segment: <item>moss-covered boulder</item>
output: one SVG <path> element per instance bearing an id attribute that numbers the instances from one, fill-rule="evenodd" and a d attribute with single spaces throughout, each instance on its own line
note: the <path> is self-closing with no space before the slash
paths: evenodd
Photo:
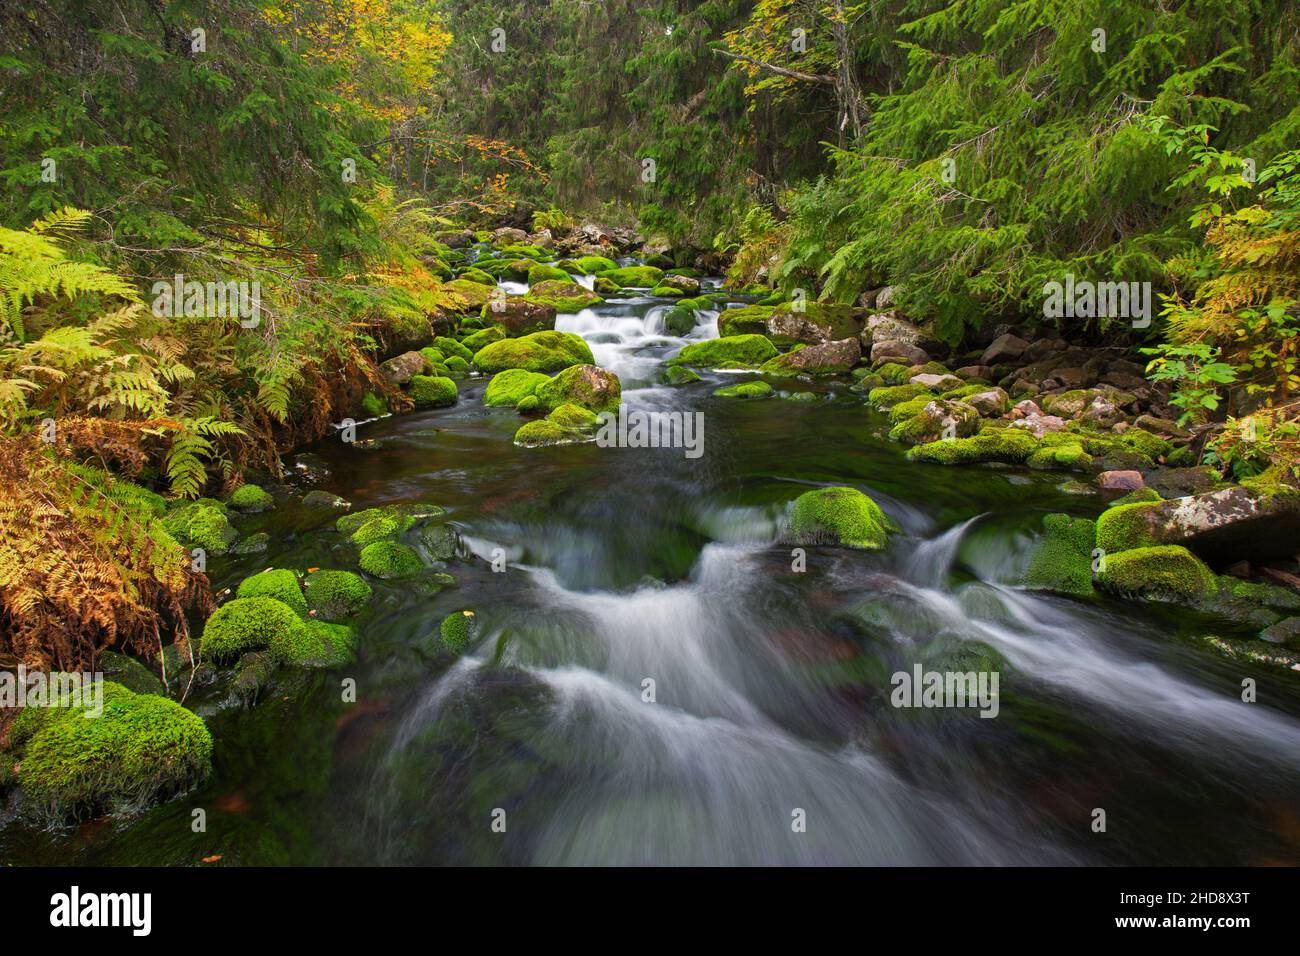
<path id="1" fill-rule="evenodd" d="M 588 345 L 581 337 L 570 333 L 544 331 L 488 344 L 474 356 L 474 364 L 480 371 L 491 374 L 510 369 L 524 369 L 529 371 L 553 373 L 573 365 L 594 364 L 594 358 Z"/>
<path id="2" fill-rule="evenodd" d="M 464 338 L 461 344 L 473 355 L 489 344 L 502 340 L 508 337 L 506 330 L 495 324 L 472 333 Z"/>
<path id="3" fill-rule="evenodd" d="M 681 366 L 667 366 L 662 375 L 664 384 L 672 386 L 679 386 L 701 381 L 701 376 L 691 369 Z"/>
<path id="4" fill-rule="evenodd" d="M 370 600 L 373 592 L 371 586 L 360 576 L 352 572 L 343 570 L 322 569 L 309 574 L 305 581 L 307 606 L 321 619 L 328 621 L 342 620 L 360 612 Z"/>
<path id="5" fill-rule="evenodd" d="M 998 462 L 1022 465 L 1039 446 L 1038 440 L 1023 430 L 1006 428 L 986 429 L 970 437 L 951 440 L 940 440 L 916 446 L 908 451 L 909 460 L 947 465 Z"/>
<path id="6" fill-rule="evenodd" d="M 774 390 L 768 383 L 761 381 L 751 381 L 717 389 L 712 392 L 713 397 L 736 399 L 756 399 L 769 398 L 774 394 Z"/>
<path id="7" fill-rule="evenodd" d="M 1109 554 L 1158 544 L 1153 531 L 1154 523 L 1158 521 L 1161 511 L 1160 502 L 1137 502 L 1112 506 L 1102 513 L 1097 522 L 1097 546 Z"/>
<path id="8" fill-rule="evenodd" d="M 560 313 L 576 313 L 604 302 L 601 296 L 566 278 L 561 281 L 543 281 L 533 286 L 525 297 L 529 302 L 550 308 Z"/>
<path id="9" fill-rule="evenodd" d="M 495 279 L 489 284 L 472 281 L 464 278 L 460 278 L 444 284 L 442 289 L 453 293 L 462 304 L 457 311 L 478 313 L 489 300 L 496 287 Z"/>
<path id="10" fill-rule="evenodd" d="M 447 407 L 455 404 L 458 397 L 458 390 L 454 381 L 449 377 L 416 375 L 411 379 L 411 395 L 417 407 Z"/>
<path id="11" fill-rule="evenodd" d="M 1043 520 L 1043 534 L 1034 551 L 1023 577 L 1026 586 L 1088 597 L 1094 593 L 1092 565 L 1096 523 L 1088 519 L 1076 518 L 1063 514 L 1049 514 Z"/>
<path id="12" fill-rule="evenodd" d="M 310 668 L 329 668 L 343 666 L 356 660 L 356 633 L 350 626 L 313 619 L 307 621 L 301 630 L 284 634 L 272 641 L 268 648 L 268 653 L 275 662 L 291 666 Z"/>
<path id="13" fill-rule="evenodd" d="M 913 445 L 941 440 L 950 441 L 970 437 L 980 428 L 980 416 L 975 409 L 965 403 L 933 399 L 924 404 L 920 411 L 893 426 L 889 434 L 890 439 Z"/>
<path id="14" fill-rule="evenodd" d="M 554 329 L 557 311 L 555 306 L 522 296 L 507 296 L 494 300 L 482 309 L 482 317 L 484 321 L 501 327 L 509 337 L 517 337 Z"/>
<path id="15" fill-rule="evenodd" d="M 474 283 L 491 288 L 497 286 L 497 279 L 482 269 L 472 267 L 462 271 L 458 277 L 458 279 Z"/>
<path id="16" fill-rule="evenodd" d="M 664 274 L 663 270 L 653 266 L 642 265 L 619 268 L 603 273 L 603 277 L 618 284 L 622 287 L 653 289 L 657 285 Z"/>
<path id="17" fill-rule="evenodd" d="M 1067 433 L 1047 433 L 1039 446 L 1026 460 L 1027 467 L 1038 470 L 1068 470 L 1083 471 L 1089 468 L 1093 460 L 1080 442 L 1068 440 Z"/>
<path id="18" fill-rule="evenodd" d="M 243 484 L 231 494 L 228 500 L 229 506 L 242 513 L 257 513 L 274 508 L 274 498 L 257 484 Z"/>
<path id="19" fill-rule="evenodd" d="M 597 413 L 578 405 L 564 404 L 552 411 L 546 418 L 526 423 L 518 429 L 513 442 L 522 447 L 537 447 L 585 442 L 591 440 L 598 426 Z"/>
<path id="20" fill-rule="evenodd" d="M 1214 594 L 1218 587 L 1212 571 L 1186 548 L 1174 545 L 1137 548 L 1115 554 L 1107 553 L 1098 576 L 1099 583 L 1106 589 L 1123 595 L 1162 600 L 1200 601 Z"/>
<path id="21" fill-rule="evenodd" d="M 621 401 L 621 382 L 614 373 L 594 365 L 585 364 L 568 367 L 537 387 L 534 392 L 541 409 L 550 411 L 567 404 L 577 405 L 597 413 L 604 411 L 617 411 Z"/>
<path id="22" fill-rule="evenodd" d="M 362 410 L 368 417 L 377 418 L 388 414 L 389 410 L 385 400 L 372 392 L 366 392 L 363 397 L 361 404 Z"/>
<path id="23" fill-rule="evenodd" d="M 162 521 L 164 527 L 178 542 L 188 548 L 202 548 L 210 555 L 223 555 L 238 538 L 238 533 L 230 523 L 225 506 L 211 499 L 199 499 L 178 506 L 167 512 Z"/>
<path id="24" fill-rule="evenodd" d="M 476 636 L 477 628 L 477 618 L 473 611 L 463 610 L 449 615 L 440 623 L 439 632 L 441 643 L 451 651 L 458 654 L 463 653 L 471 644 Z"/>
<path id="25" fill-rule="evenodd" d="M 664 330 L 667 334 L 680 337 L 688 335 L 696 326 L 696 317 L 694 309 L 687 306 L 683 303 L 679 303 L 665 313 L 663 317 Z"/>
<path id="26" fill-rule="evenodd" d="M 380 541 L 364 547 L 359 556 L 359 567 L 367 574 L 382 579 L 394 579 L 411 576 L 422 570 L 424 566 L 418 554 L 410 547 L 394 541 Z"/>
<path id="27" fill-rule="evenodd" d="M 238 598 L 270 597 L 280 601 L 287 605 L 300 615 L 306 615 L 308 608 L 306 599 L 303 594 L 296 574 L 292 570 L 282 569 L 270 569 L 247 578 L 238 585 L 236 593 Z"/>
<path id="28" fill-rule="evenodd" d="M 789 536 L 794 544 L 829 544 L 869 550 L 885 548 L 890 533 L 897 530 L 897 526 L 871 498 L 856 489 L 845 487 L 830 487 L 807 492 L 794 501 L 790 515 Z"/>
<path id="29" fill-rule="evenodd" d="M 571 283 L 571 275 L 563 269 L 555 266 L 540 264 L 536 264 L 530 268 L 526 279 L 531 286 L 548 281 L 556 281 L 564 283 Z"/>
<path id="30" fill-rule="evenodd" d="M 617 263 L 606 257 L 595 255 L 581 256 L 576 261 L 581 271 L 586 274 L 595 274 L 608 273 L 618 269 Z"/>
<path id="31" fill-rule="evenodd" d="M 212 738 L 201 718 L 174 701 L 152 694 L 137 694 L 115 682 L 103 682 L 102 713 L 95 717 L 96 704 L 83 698 L 81 706 L 25 708 L 16 716 L 10 731 L 10 740 L 20 739 L 19 780 L 24 794 L 23 812 L 38 819 L 63 822 L 107 812 L 119 814 L 138 811 L 154 803 L 187 791 L 202 781 L 211 771 Z"/>
<path id="32" fill-rule="evenodd" d="M 534 395 L 540 386 L 551 380 L 546 374 L 521 369 L 508 369 L 493 376 L 485 391 L 483 400 L 485 405 L 501 407 L 517 407 L 524 398 Z"/>
<path id="33" fill-rule="evenodd" d="M 679 354 L 670 360 L 668 364 L 708 368 L 731 369 L 749 369 L 758 367 L 778 354 L 776 348 L 765 336 L 745 334 L 708 340 L 684 347 Z"/>
<path id="34" fill-rule="evenodd" d="M 898 404 L 907 401 L 923 396 L 936 397 L 933 392 L 922 384 L 905 383 L 900 385 L 890 386 L 885 386 L 873 389 L 868 393 L 868 401 L 873 405 L 882 409 L 889 409 Z"/>
<path id="35" fill-rule="evenodd" d="M 255 596 L 232 600 L 218 608 L 206 621 L 200 643 L 201 653 L 207 660 L 218 663 L 232 661 L 247 651 L 267 648 L 276 642 L 293 642 L 304 625 L 302 618 L 290 605 L 271 597 Z"/>

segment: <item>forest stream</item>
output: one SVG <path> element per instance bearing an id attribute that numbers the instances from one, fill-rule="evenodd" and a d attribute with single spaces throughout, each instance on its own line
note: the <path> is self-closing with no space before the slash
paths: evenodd
<path id="1" fill-rule="evenodd" d="M 354 443 L 331 439 L 304 450 L 289 481 L 342 495 L 354 509 L 421 501 L 445 507 L 459 536 L 454 587 L 375 581 L 376 596 L 359 622 L 359 663 L 341 670 L 299 671 L 292 694 L 276 686 L 250 709 L 196 689 L 190 703 L 214 733 L 214 772 L 200 789 L 137 816 L 49 830 L 14 822 L 0 831 L 0 856 L 14 863 L 189 864 L 215 857 L 233 864 L 1300 864 L 1300 689 L 1275 674 L 1214 655 L 1200 641 L 1224 627 L 1180 606 L 1060 597 L 1018 585 L 1039 518 L 1049 511 L 1096 517 L 1104 503 L 1053 474 L 989 465 L 948 468 L 905 461 L 903 447 L 884 439 L 888 421 L 840 382 L 771 381 L 786 400 L 737 403 L 710 394 L 737 375 L 705 371 L 703 381 L 673 388 L 659 385 L 663 363 L 690 341 L 716 337 L 716 312 L 703 312 L 687 339 L 664 334 L 665 300 L 641 295 L 560 316 L 555 328 L 583 336 L 600 366 L 618 374 L 628 410 L 703 412 L 703 455 L 690 459 L 681 448 L 610 448 L 591 443 L 529 449 L 512 444 L 518 413 L 482 404 L 486 376 L 463 381 L 458 405 L 360 423 Z M 241 534 L 271 533 L 268 552 L 214 560 L 208 572 L 217 591 L 267 567 L 353 567 L 356 556 L 329 511 L 309 510 L 282 489 L 276 509 L 237 521 Z M 821 485 L 848 485 L 868 493 L 903 530 L 880 552 L 781 544 L 782 517 L 797 494 Z M 891 674 L 924 669 L 998 672 L 997 720 L 969 710 L 891 707 Z M 460 658 L 438 646 L 438 622 L 463 608 L 476 611 L 479 640 Z M 1243 675 L 1268 689 L 1258 704 L 1241 701 Z M 189 825 L 194 807 L 207 808 L 203 833 Z M 1108 811 L 1106 833 L 1093 830 L 1096 810 Z M 340 687 L 355 680 L 355 703 Z"/>

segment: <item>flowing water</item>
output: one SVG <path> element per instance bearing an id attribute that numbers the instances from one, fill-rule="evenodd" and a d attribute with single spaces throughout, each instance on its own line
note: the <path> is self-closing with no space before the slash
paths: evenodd
<path id="1" fill-rule="evenodd" d="M 310 451 L 330 472 L 320 485 L 361 506 L 424 500 L 446 506 L 462 536 L 463 558 L 448 565 L 460 584 L 431 596 L 410 584 L 383 584 L 361 624 L 361 660 L 343 673 L 314 673 L 244 709 L 199 702 L 217 739 L 214 777 L 200 790 L 131 820 L 103 820 L 50 833 L 12 824 L 0 832 L 0 856 L 16 863 L 190 863 L 216 855 L 226 863 L 497 864 L 1300 864 L 1300 695 L 1294 675 L 1228 661 L 1197 640 L 1227 630 L 1182 608 L 1071 600 L 1016 586 L 1040 515 L 1053 510 L 1094 516 L 1102 502 L 1063 490 L 1063 477 L 1010 470 L 912 465 L 883 437 L 887 423 L 842 384 L 772 384 L 815 393 L 811 401 L 729 402 L 709 395 L 729 374 L 677 389 L 656 385 L 663 362 L 686 343 L 663 332 L 664 300 L 624 299 L 560 318 L 558 328 L 583 335 L 600 363 L 620 375 L 629 409 L 703 412 L 705 453 L 576 445 L 528 450 L 511 445 L 518 414 L 482 406 L 483 378 L 463 382 L 459 405 L 365 424 L 357 446 L 328 441 Z M 788 503 L 805 489 L 843 483 L 867 491 L 904 529 L 884 553 L 808 547 L 805 567 L 778 534 Z M 354 566 L 356 556 L 325 516 L 286 504 L 242 527 L 273 532 L 270 553 L 213 563 L 214 584 L 224 587 L 263 567 Z M 891 707 L 891 675 L 919 664 L 927 671 L 997 671 L 1000 681 L 997 717 L 984 720 L 975 709 Z M 438 621 L 466 607 L 477 611 L 482 639 L 463 659 L 437 649 Z M 1241 702 L 1242 678 L 1258 681 L 1259 703 Z M 705 316 L 690 339 L 716 336 L 716 316 Z M 356 679 L 358 702 L 342 703 L 340 680 Z M 207 810 L 206 833 L 190 827 L 194 807 Z"/>

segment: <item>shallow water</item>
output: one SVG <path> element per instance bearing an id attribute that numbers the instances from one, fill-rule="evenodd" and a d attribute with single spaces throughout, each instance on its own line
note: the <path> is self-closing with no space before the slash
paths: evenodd
<path id="1" fill-rule="evenodd" d="M 662 363 L 685 343 L 663 333 L 664 301 L 639 297 L 561 317 L 556 327 L 585 336 L 599 363 L 621 375 L 629 408 L 704 412 L 704 456 L 691 460 L 679 449 L 615 449 L 584 445 L 528 450 L 511 445 L 518 414 L 482 406 L 483 378 L 465 381 L 458 406 L 367 423 L 356 447 L 329 441 L 309 450 L 331 470 L 322 486 L 362 507 L 417 499 L 446 506 L 463 537 L 464 558 L 448 565 L 460 585 L 430 597 L 408 584 L 383 584 L 361 625 L 361 661 L 342 673 L 312 674 L 245 709 L 214 714 L 215 774 L 203 789 L 138 817 L 43 833 L 14 824 L 0 831 L 0 856 L 13 863 L 176 864 L 219 855 L 225 863 L 1243 864 L 1300 862 L 1300 698 L 1293 676 L 1221 659 L 1194 642 L 1217 625 L 1178 609 L 1071 600 L 1015 586 L 1039 517 L 1050 510 L 1095 515 L 1101 500 L 1064 493 L 1063 477 L 1002 469 L 911 465 L 883 436 L 887 423 L 841 384 L 771 384 L 818 394 L 815 401 L 726 402 L 709 395 L 729 374 L 675 390 L 655 385 Z M 777 538 L 785 506 L 804 489 L 828 483 L 852 485 L 869 493 L 904 529 L 884 553 L 809 547 L 804 571 Z M 354 566 L 354 550 L 332 530 L 333 517 L 288 506 L 245 521 L 241 531 L 272 531 L 270 553 L 212 562 L 213 584 L 227 587 L 262 567 Z M 983 720 L 975 710 L 893 708 L 889 676 L 919 664 L 929 671 L 996 669 L 1001 682 L 997 717 Z M 483 639 L 460 660 L 435 648 L 438 622 L 464 607 L 477 611 Z M 1240 702 L 1242 678 L 1258 680 L 1260 703 Z M 340 680 L 356 678 L 358 703 L 341 703 Z M 207 832 L 191 831 L 193 808 L 207 810 Z M 690 336 L 716 336 L 713 313 Z M 1106 811 L 1106 833 L 1092 832 L 1095 809 Z M 494 553 L 509 561 L 501 574 L 489 566 Z"/>

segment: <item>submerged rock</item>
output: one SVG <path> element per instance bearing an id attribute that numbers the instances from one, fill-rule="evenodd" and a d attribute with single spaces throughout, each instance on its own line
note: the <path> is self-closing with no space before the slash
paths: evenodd
<path id="1" fill-rule="evenodd" d="M 739 399 L 757 399 L 770 397 L 775 393 L 770 385 L 761 381 L 751 381 L 717 389 L 712 393 L 713 397 Z"/>

